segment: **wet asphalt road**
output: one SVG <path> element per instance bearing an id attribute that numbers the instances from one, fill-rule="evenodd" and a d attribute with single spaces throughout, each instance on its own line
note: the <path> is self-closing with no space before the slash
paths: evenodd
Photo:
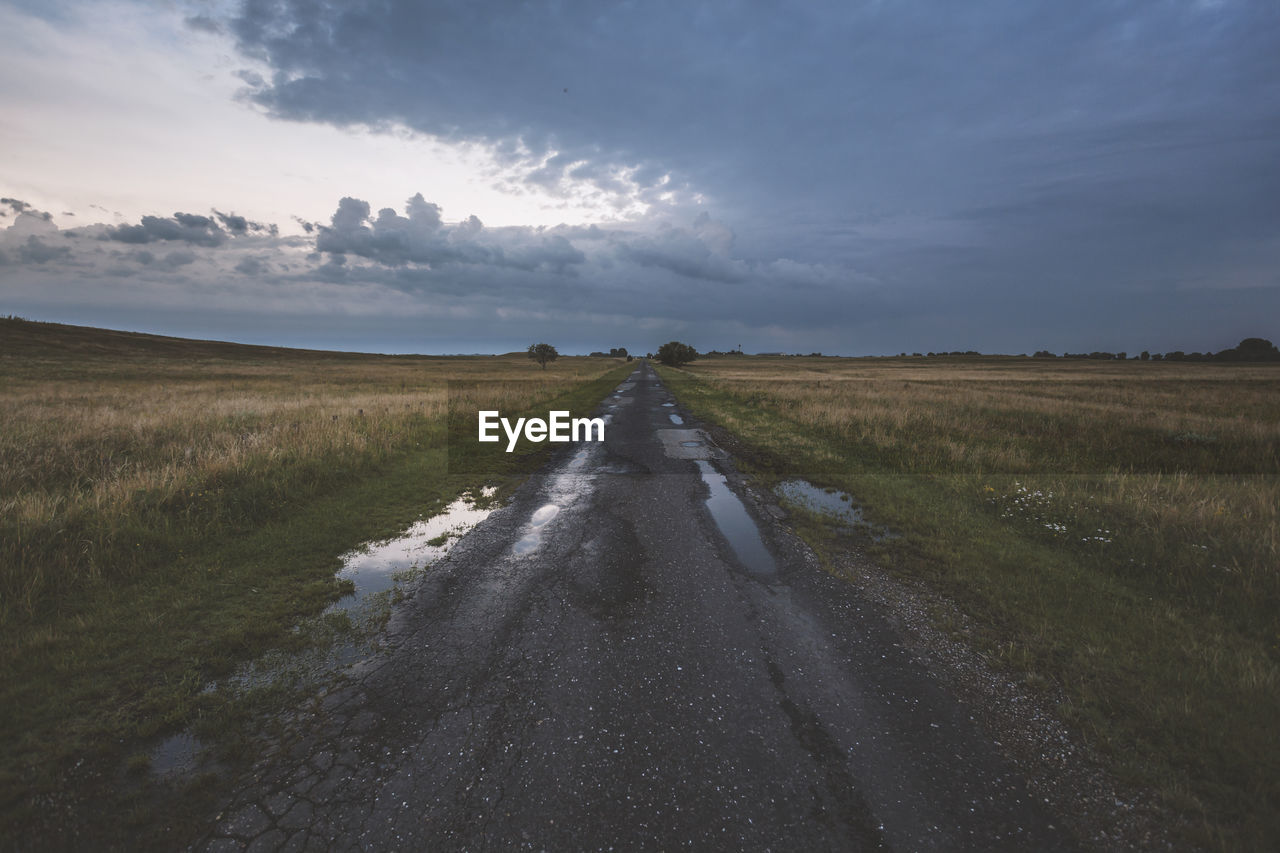
<path id="1" fill-rule="evenodd" d="M 571 447 L 455 547 L 392 617 L 386 651 L 365 664 L 299 725 L 304 735 L 262 761 L 201 843 L 200 849 L 383 850 L 508 849 L 1053 850 L 1072 845 L 958 704 L 941 691 L 871 606 L 819 568 L 813 558 L 749 496 L 746 502 L 778 567 L 775 575 L 747 571 L 707 510 L 708 489 L 694 457 L 709 459 L 741 496 L 744 488 L 721 451 L 670 418 L 672 397 L 643 364 L 611 404 L 605 443 Z"/>

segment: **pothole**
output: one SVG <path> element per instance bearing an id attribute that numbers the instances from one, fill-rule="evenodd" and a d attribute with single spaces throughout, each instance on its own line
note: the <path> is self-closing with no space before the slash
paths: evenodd
<path id="1" fill-rule="evenodd" d="M 883 526 L 873 524 L 864 518 L 861 509 L 848 493 L 834 489 L 820 488 L 802 479 L 783 481 L 775 487 L 775 493 L 789 503 L 827 517 L 846 528 L 865 530 L 875 542 L 898 537 Z"/>
<path id="2" fill-rule="evenodd" d="M 741 564 L 752 574 L 761 577 L 771 577 L 777 574 L 777 564 L 765 545 L 756 524 L 738 497 L 729 487 L 725 476 L 716 470 L 708 460 L 697 460 L 702 479 L 710 489 L 710 495 L 706 502 L 713 519 Z"/>

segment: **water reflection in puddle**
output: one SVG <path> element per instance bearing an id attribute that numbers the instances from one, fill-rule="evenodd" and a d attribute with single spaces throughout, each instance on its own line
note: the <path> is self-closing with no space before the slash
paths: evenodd
<path id="1" fill-rule="evenodd" d="M 734 553 L 751 574 L 762 576 L 774 576 L 777 571 L 776 562 L 764 544 L 757 526 L 742 503 L 729 487 L 725 476 L 717 471 L 711 463 L 705 460 L 696 460 L 702 479 L 708 485 L 711 494 L 707 501 L 707 506 L 717 526 L 728 541 Z"/>
<path id="2" fill-rule="evenodd" d="M 854 503 L 851 496 L 847 493 L 833 489 L 825 489 L 817 487 L 805 480 L 796 479 L 782 482 L 774 489 L 778 496 L 795 505 L 829 517 L 847 527 L 865 529 L 876 542 L 897 537 L 884 528 L 866 521 L 859 506 Z"/>
<path id="3" fill-rule="evenodd" d="M 667 407 L 674 407 L 676 404 L 673 402 L 666 402 L 662 404 L 662 406 Z"/>
<path id="4" fill-rule="evenodd" d="M 388 594 L 411 570 L 424 568 L 447 554 L 453 544 L 500 506 L 492 500 L 497 489 L 485 487 L 479 500 L 464 494 L 438 514 L 413 524 L 404 534 L 393 539 L 371 543 L 342 557 L 345 564 L 336 576 L 353 582 L 355 591 L 331 605 L 321 616 L 302 621 L 293 631 L 308 640 L 301 650 L 274 649 L 241 665 L 230 675 L 205 685 L 203 693 L 226 692 L 240 697 L 255 689 L 277 685 L 292 689 L 315 690 L 340 670 L 376 653 L 374 638 L 394 597 Z M 187 777 L 205 767 L 202 742 L 187 731 L 160 740 L 148 752 L 151 773 L 157 777 Z M 579 452 L 569 464 L 584 465 L 586 453 Z"/>
<path id="5" fill-rule="evenodd" d="M 518 555 L 524 555 L 536 550 L 541 543 L 542 530 L 546 524 L 556 517 L 560 511 L 560 507 L 554 504 L 546 504 L 538 509 L 531 518 L 530 523 L 531 530 L 513 545 L 513 552 Z"/>
<path id="6" fill-rule="evenodd" d="M 680 446 L 687 447 L 699 447 L 703 446 L 703 442 L 699 441 L 683 441 Z"/>
<path id="7" fill-rule="evenodd" d="M 678 415 L 674 413 L 670 413 L 669 418 L 673 424 L 679 425 L 683 425 L 683 419 Z"/>
<path id="8" fill-rule="evenodd" d="M 330 612 L 351 611 L 367 595 L 392 589 L 398 573 L 429 565 L 448 552 L 454 542 L 490 515 L 494 508 L 487 500 L 496 490 L 487 486 L 482 492 L 486 505 L 483 509 L 465 495 L 455 500 L 442 513 L 415 523 L 402 535 L 393 539 L 369 544 L 344 556 L 344 566 L 338 573 L 339 578 L 351 580 L 355 586 L 354 593 L 343 598 L 330 607 Z"/>
<path id="9" fill-rule="evenodd" d="M 594 455 L 601 451 L 599 443 L 586 443 L 554 474 L 549 479 L 542 498 L 547 502 L 532 514 L 524 534 L 512 547 L 512 553 L 517 556 L 528 555 L 540 547 L 548 525 L 564 511 L 573 507 L 582 497 L 591 493 L 599 470 L 598 465 L 590 463 Z M 611 415 L 605 415 L 606 424 L 611 420 Z"/>
<path id="10" fill-rule="evenodd" d="M 187 774 L 196 768 L 198 754 L 203 747 L 202 743 L 191 734 L 184 732 L 166 738 L 149 751 L 150 769 L 153 774 L 161 777 Z"/>

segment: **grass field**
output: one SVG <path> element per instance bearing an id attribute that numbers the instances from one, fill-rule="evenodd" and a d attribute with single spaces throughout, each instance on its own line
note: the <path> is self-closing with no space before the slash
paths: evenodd
<path id="1" fill-rule="evenodd" d="M 923 359 L 719 358 L 661 371 L 680 401 L 742 442 L 746 464 L 766 483 L 797 477 L 852 493 L 870 519 L 900 534 L 898 538 L 858 543 L 888 568 L 948 594 L 984 627 L 980 642 L 997 664 L 1062 697 L 1061 714 L 1109 757 L 1123 779 L 1156 789 L 1196 827 L 1187 841 L 1228 849 L 1280 845 L 1280 553 L 1280 370 L 1275 367 L 989 358 Z M 848 544 L 832 529 L 810 528 L 810 539 L 827 556 Z"/>
<path id="2" fill-rule="evenodd" d="M 474 441 L 477 408 L 544 415 L 553 406 L 586 415 L 628 369 L 616 359 L 563 358 L 544 371 L 523 355 L 500 357 L 383 356 L 302 351 L 182 340 L 5 319 L 0 322 L 0 724 L 0 824 L 19 825 L 34 798 L 65 792 L 68 769 L 84 758 L 106 766 L 130 754 L 149 738 L 218 711 L 199 693 L 205 683 L 266 648 L 298 640 L 288 630 L 302 618 L 318 612 L 343 591 L 333 576 L 341 554 L 367 540 L 389 535 L 483 481 L 501 485 L 534 469 L 546 457 L 547 446 L 509 455 Z"/>

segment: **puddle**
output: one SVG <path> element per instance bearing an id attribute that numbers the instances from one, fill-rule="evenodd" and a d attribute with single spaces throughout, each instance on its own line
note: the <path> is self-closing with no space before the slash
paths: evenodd
<path id="1" fill-rule="evenodd" d="M 679 425 L 683 425 L 683 419 L 679 415 L 674 413 L 670 413 L 669 418 L 673 424 Z"/>
<path id="2" fill-rule="evenodd" d="M 153 775 L 161 777 L 190 774 L 197 767 L 197 756 L 204 745 L 190 733 L 183 732 L 164 739 L 149 752 L 150 768 Z"/>
<path id="3" fill-rule="evenodd" d="M 416 522 L 401 536 L 368 544 L 345 555 L 337 577 L 352 581 L 356 590 L 330 605 L 318 618 L 305 620 L 293 630 L 313 638 L 299 652 L 274 649 L 240 665 L 232 675 L 205 685 L 205 692 L 227 690 L 239 693 L 273 685 L 317 684 L 348 666 L 368 658 L 376 649 L 376 639 L 399 584 L 414 570 L 426 568 L 448 553 L 458 540 L 499 507 L 495 502 L 483 509 L 465 494 L 433 517 Z M 487 486 L 480 494 L 491 499 L 497 490 Z"/>
<path id="4" fill-rule="evenodd" d="M 443 557 L 460 538 L 500 507 L 495 501 L 481 509 L 471 495 L 462 495 L 433 517 L 419 521 L 397 538 L 371 543 L 345 555 L 337 577 L 352 581 L 355 591 L 329 606 L 322 614 L 295 625 L 293 631 L 304 639 L 302 649 L 273 649 L 238 666 L 232 674 L 205 684 L 203 693 L 228 693 L 234 700 L 262 687 L 279 687 L 312 691 L 329 683 L 336 673 L 377 653 L 377 638 L 393 603 L 398 582 L 407 577 L 412 570 L 425 568 Z M 160 740 L 148 753 L 151 773 L 158 778 L 188 776 L 203 769 L 202 742 L 188 731 Z M 585 465 L 590 448 L 570 459 L 569 467 Z M 497 488 L 487 487 L 481 490 L 483 498 L 493 498 Z"/>
<path id="5" fill-rule="evenodd" d="M 667 402 L 662 404 L 662 406 L 667 407 L 674 407 L 676 404 L 673 402 Z"/>
<path id="6" fill-rule="evenodd" d="M 717 526 L 727 539 L 734 553 L 751 574 L 759 576 L 774 576 L 777 571 L 776 562 L 763 543 L 757 526 L 742 503 L 729 487 L 726 478 L 706 460 L 696 460 L 704 482 L 709 486 L 711 494 L 707 501 L 707 506 Z"/>
<path id="7" fill-rule="evenodd" d="M 560 507 L 554 504 L 546 504 L 537 510 L 531 518 L 530 523 L 531 530 L 515 543 L 512 551 L 517 555 L 525 555 L 537 549 L 541 543 L 542 530 L 546 524 L 556 517 L 560 511 Z"/>
<path id="8" fill-rule="evenodd" d="M 680 443 L 682 447 L 699 447 L 703 446 L 703 442 L 699 441 L 682 441 Z"/>
<path id="9" fill-rule="evenodd" d="M 586 443 L 574 453 L 573 457 L 548 479 L 544 494 L 545 503 L 530 517 L 524 534 L 512 547 L 512 553 L 517 556 L 524 556 L 538 549 L 548 525 L 564 511 L 571 509 L 580 499 L 593 491 L 595 480 L 599 473 L 595 464 L 588 464 L 592 458 L 603 451 L 598 443 Z"/>
<path id="10" fill-rule="evenodd" d="M 868 522 L 863 516 L 861 508 L 854 502 L 849 494 L 838 490 L 819 488 L 805 480 L 790 480 L 779 484 L 775 489 L 776 494 L 790 503 L 827 516 L 847 527 L 860 528 L 868 532 L 875 541 L 882 541 L 898 537 L 886 529 Z"/>
<path id="11" fill-rule="evenodd" d="M 330 607 L 328 612 L 349 611 L 356 607 L 369 595 L 394 588 L 397 573 L 430 565 L 448 552 L 454 543 L 478 523 L 488 517 L 496 507 L 479 508 L 464 495 L 451 503 L 442 513 L 415 523 L 402 535 L 393 539 L 369 544 L 344 556 L 344 564 L 337 577 L 353 581 L 355 592 L 343 598 Z M 487 486 L 481 493 L 488 499 L 497 491 Z"/>

